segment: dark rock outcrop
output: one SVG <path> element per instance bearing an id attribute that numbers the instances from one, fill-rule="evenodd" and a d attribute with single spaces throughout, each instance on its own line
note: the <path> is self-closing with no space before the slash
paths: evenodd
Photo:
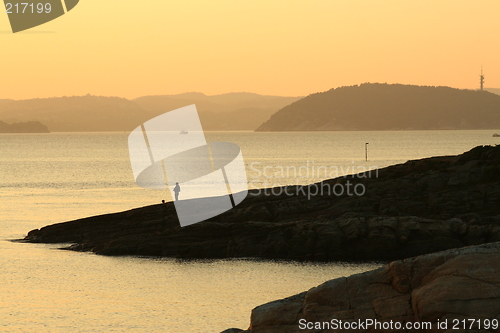
<path id="1" fill-rule="evenodd" d="M 300 294 L 256 307 L 252 312 L 250 328 L 242 332 L 256 333 L 335 332 L 333 325 L 328 328 L 323 322 L 332 323 L 332 319 L 337 321 L 350 322 L 367 319 L 376 320 L 380 323 L 421 323 L 428 322 L 432 323 L 432 328 L 426 330 L 408 329 L 397 329 L 391 331 L 402 332 L 498 332 L 500 317 L 500 242 L 483 245 L 445 251 L 393 262 L 377 270 L 331 280 Z M 356 329 L 355 332 L 386 332 L 392 330 L 373 326 Z M 321 329 L 300 329 L 299 323 L 313 325 L 318 322 L 323 325 Z M 447 330 L 437 328 L 437 321 L 447 324 Z M 490 324 L 489 329 L 485 329 L 486 323 Z M 497 325 L 490 325 L 494 319 Z M 480 322 L 482 330 L 478 327 Z"/>
<path id="2" fill-rule="evenodd" d="M 145 255 L 193 258 L 256 257 L 262 258 L 327 261 L 332 260 L 394 260 L 457 247 L 500 241 L 500 146 L 475 148 L 459 156 L 438 157 L 412 161 L 382 169 L 368 177 L 368 173 L 333 179 L 301 188 L 276 188 L 274 192 L 252 191 L 245 201 L 232 210 L 209 220 L 183 228 L 179 226 L 173 203 L 155 205 L 118 213 L 87 218 L 53 225 L 29 232 L 25 240 L 31 242 L 58 243 L 75 243 L 68 249 L 108 255 Z M 338 186 L 348 187 L 348 183 L 363 185 L 366 189 L 364 196 L 328 194 L 328 190 Z"/>

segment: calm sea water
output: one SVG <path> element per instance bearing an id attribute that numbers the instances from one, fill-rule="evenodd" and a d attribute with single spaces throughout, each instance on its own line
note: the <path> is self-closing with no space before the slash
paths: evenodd
<path id="1" fill-rule="evenodd" d="M 54 223 L 94 215 L 119 211 L 159 202 L 169 198 L 169 193 L 138 188 L 133 181 L 127 149 L 127 133 L 54 133 L 46 135 L 2 134 L 0 140 L 0 331 L 5 332 L 217 332 L 230 327 L 248 328 L 250 310 L 257 305 L 297 293 L 330 279 L 376 268 L 377 264 L 350 265 L 341 263 L 321 264 L 304 264 L 242 260 L 192 261 L 183 262 L 169 259 L 127 257 L 107 257 L 57 250 L 57 245 L 12 243 L 8 240 L 23 238 L 29 230 Z M 459 154 L 478 145 L 500 144 L 500 139 L 492 137 L 492 131 L 405 131 L 393 132 L 253 133 L 249 132 L 208 132 L 208 141 L 226 141 L 240 144 L 245 161 L 250 189 L 277 185 L 304 184 L 330 177 L 403 162 L 411 159 L 442 155 Z M 368 141 L 368 161 L 365 161 L 365 145 Z"/>

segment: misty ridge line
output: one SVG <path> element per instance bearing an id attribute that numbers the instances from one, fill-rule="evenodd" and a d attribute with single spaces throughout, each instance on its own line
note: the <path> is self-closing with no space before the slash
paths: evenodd
<path id="1" fill-rule="evenodd" d="M 171 95 L 156 95 L 139 97 L 134 99 L 90 95 L 80 96 L 26 99 L 22 100 L 0 99 L 0 121 L 11 123 L 38 121 L 54 132 L 85 132 L 130 131 L 139 124 L 158 115 L 187 105 L 196 104 L 204 130 L 211 131 L 243 130 L 254 131 L 382 130 L 443 129 L 481 129 L 500 128 L 500 118 L 490 108 L 500 109 L 500 93 L 500 89 L 486 89 L 492 92 L 439 87 L 393 84 L 367 83 L 358 85 L 337 88 L 303 97 L 284 97 L 241 92 L 212 95 L 194 92 Z"/>
<path id="2" fill-rule="evenodd" d="M 210 96 L 200 93 L 184 93 L 175 95 L 167 95 L 145 96 L 133 99 L 128 99 L 119 97 L 97 96 L 90 95 L 80 96 L 26 99 L 22 100 L 0 99 L 0 120 L 10 123 L 14 123 L 30 121 L 38 121 L 44 124 L 53 132 L 121 131 L 130 131 L 139 124 L 147 120 L 164 113 L 178 108 L 193 104 L 197 106 L 204 130 L 254 130 L 274 113 L 283 107 L 302 97 L 289 97 L 262 95 L 251 93 L 230 93 Z"/>

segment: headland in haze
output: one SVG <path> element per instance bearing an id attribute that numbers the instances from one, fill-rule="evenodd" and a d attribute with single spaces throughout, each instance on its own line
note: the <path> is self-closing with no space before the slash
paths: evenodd
<path id="1" fill-rule="evenodd" d="M 0 99 L 0 120 L 10 123 L 17 122 L 38 121 L 45 125 L 53 132 L 131 131 L 141 123 L 161 114 L 187 105 L 196 104 L 203 129 L 210 131 L 252 130 L 263 131 L 367 130 L 500 129 L 500 121 L 500 89 L 488 88 L 484 91 L 463 90 L 446 87 L 433 87 L 409 85 L 368 83 L 349 87 L 342 87 L 304 97 L 269 96 L 250 93 L 230 93 L 210 96 L 196 92 L 172 95 L 145 96 L 130 100 L 118 97 L 92 96 L 93 95 L 21 100 Z"/>
<path id="2" fill-rule="evenodd" d="M 37 121 L 32 121 L 16 123 L 9 124 L 2 121 L 0 121 L 0 133 L 50 133 L 49 129 L 44 125 Z"/>
<path id="3" fill-rule="evenodd" d="M 117 97 L 91 96 L 93 95 L 23 100 L 0 100 L 0 120 L 11 122 L 39 121 L 47 126 L 54 132 L 82 132 L 131 131 L 140 124 L 154 117 L 169 111 L 192 104 L 196 104 L 204 130 L 218 130 L 222 131 L 237 130 L 254 130 L 274 113 L 283 107 L 301 98 L 291 97 L 269 96 L 247 93 L 230 93 L 221 95 L 207 96 L 201 93 L 187 93 L 176 95 L 146 96 L 131 100 Z"/>
<path id="4" fill-rule="evenodd" d="M 487 91 L 458 89 L 447 87 L 439 87 L 391 84 L 366 83 L 359 85 L 342 87 L 323 92 L 310 95 L 281 109 L 257 129 L 257 131 L 309 131 L 368 130 L 443 130 L 500 129 L 500 96 Z"/>

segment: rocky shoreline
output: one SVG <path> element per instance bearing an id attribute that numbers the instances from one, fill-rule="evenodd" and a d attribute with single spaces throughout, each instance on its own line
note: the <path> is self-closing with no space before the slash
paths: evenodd
<path id="1" fill-rule="evenodd" d="M 269 333 L 332 332 L 349 331 L 337 329 L 341 322 L 355 323 L 373 320 L 372 325 L 361 326 L 352 331 L 365 332 L 498 332 L 500 319 L 500 242 L 445 251 L 393 262 L 376 270 L 328 281 L 305 292 L 256 307 L 252 312 L 249 330 L 229 329 L 222 333 Z M 432 325 L 423 329 L 416 329 L 417 325 L 428 325 Z M 404 327 L 408 323 L 414 327 Z M 376 320 L 379 326 L 374 325 Z"/>
<path id="2" fill-rule="evenodd" d="M 261 191 L 254 191 L 236 208 L 212 219 L 185 228 L 180 227 L 172 203 L 148 206 L 119 213 L 103 215 L 56 224 L 30 231 L 24 241 L 35 243 L 72 243 L 68 250 L 93 252 L 104 255 L 141 255 L 183 258 L 209 258 L 246 257 L 318 261 L 353 261 L 374 260 L 395 261 L 377 270 L 333 280 L 294 296 L 259 306 L 253 310 L 249 330 L 229 329 L 223 333 L 249 332 L 257 333 L 334 332 L 328 329 L 305 329 L 300 323 L 329 322 L 333 319 L 347 321 L 374 319 L 384 322 L 433 322 L 430 332 L 447 331 L 436 327 L 437 322 L 448 322 L 449 332 L 493 332 L 484 327 L 486 320 L 500 320 L 500 146 L 479 146 L 461 155 L 428 158 L 380 169 L 377 177 L 342 177 L 310 185 L 305 192 L 296 191 L 293 196 L 278 190 L 279 195 L 267 195 Z M 367 188 L 364 196 L 306 195 L 311 187 L 344 184 L 349 181 L 362 184 Z M 467 329 L 451 330 L 452 320 L 480 319 L 484 329 Z M 362 332 L 389 331 L 372 328 L 355 330 Z M 420 330 L 397 329 L 393 332 L 416 332 Z"/>
<path id="3" fill-rule="evenodd" d="M 353 196 L 318 195 L 308 197 L 305 192 L 295 191 L 291 196 L 281 190 L 280 195 L 267 195 L 263 192 L 251 191 L 242 204 L 224 214 L 197 224 L 180 228 L 173 203 L 154 205 L 123 212 L 92 217 L 52 225 L 30 231 L 24 240 L 29 242 L 54 243 L 73 243 L 68 249 L 78 251 L 89 251 L 104 255 L 134 255 L 165 256 L 181 258 L 208 258 L 253 257 L 257 258 L 318 261 L 349 260 L 396 260 L 453 248 L 500 241 L 500 146 L 475 148 L 461 155 L 422 159 L 380 169 L 376 178 L 342 177 L 309 186 L 332 186 L 354 181 L 367 187 L 363 197 Z"/>

